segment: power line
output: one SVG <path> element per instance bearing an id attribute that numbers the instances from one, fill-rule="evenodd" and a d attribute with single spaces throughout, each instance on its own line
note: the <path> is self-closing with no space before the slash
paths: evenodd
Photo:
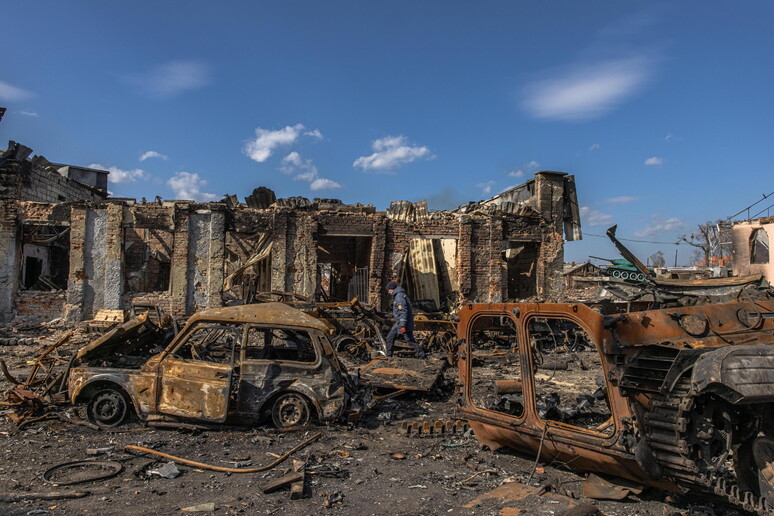
<path id="1" fill-rule="evenodd" d="M 658 244 L 669 245 L 674 245 L 679 246 L 681 242 L 665 242 L 644 240 L 630 239 L 617 237 L 618 240 L 631 242 L 646 243 Z M 605 235 L 602 235 L 585 232 L 582 234 L 585 236 L 590 236 L 599 237 L 607 239 L 609 238 Z"/>

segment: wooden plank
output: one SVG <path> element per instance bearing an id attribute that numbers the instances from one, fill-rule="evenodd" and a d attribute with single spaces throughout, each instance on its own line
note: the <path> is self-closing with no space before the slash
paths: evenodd
<path id="1" fill-rule="evenodd" d="M 304 471 L 299 472 L 291 472 L 277 479 L 271 481 L 264 485 L 261 489 L 264 494 L 270 493 L 280 489 L 288 485 L 296 482 L 303 481 L 304 477 Z"/>
<path id="2" fill-rule="evenodd" d="M 301 499 L 304 498 L 304 481 L 298 481 L 291 484 L 291 492 L 290 496 L 291 500 Z"/>

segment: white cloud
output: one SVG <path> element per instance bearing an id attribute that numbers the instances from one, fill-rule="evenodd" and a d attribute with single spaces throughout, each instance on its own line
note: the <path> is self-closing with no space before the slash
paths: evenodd
<path id="1" fill-rule="evenodd" d="M 476 184 L 476 187 L 481 189 L 483 195 L 487 195 L 491 194 L 493 186 L 494 186 L 495 182 L 496 181 L 489 181 Z"/>
<path id="2" fill-rule="evenodd" d="M 31 92 L 14 86 L 0 80 L 0 100 L 11 102 L 28 100 L 36 95 Z"/>
<path id="3" fill-rule="evenodd" d="M 584 225 L 593 227 L 598 226 L 608 226 L 612 224 L 614 219 L 612 215 L 603 213 L 592 209 L 587 206 L 580 206 L 580 213 Z"/>
<path id="4" fill-rule="evenodd" d="M 314 191 L 342 188 L 340 184 L 329 179 L 319 177 L 319 173 L 317 168 L 314 164 L 311 159 L 303 159 L 298 152 L 293 151 L 282 159 L 280 170 L 286 174 L 296 174 L 293 179 L 296 180 L 304 180 L 310 182 L 310 189 Z"/>
<path id="5" fill-rule="evenodd" d="M 653 157 L 647 158 L 644 162 L 645 165 L 656 166 L 661 166 L 663 163 L 663 159 L 659 157 Z"/>
<path id="6" fill-rule="evenodd" d="M 526 164 L 521 168 L 512 171 L 507 174 L 510 177 L 521 177 L 525 176 L 529 172 L 534 172 L 540 167 L 540 163 L 534 160 L 532 160 Z"/>
<path id="7" fill-rule="evenodd" d="M 290 174 L 294 172 L 299 168 L 303 167 L 303 161 L 299 153 L 295 151 L 293 151 L 282 159 L 280 169 L 283 173 Z"/>
<path id="8" fill-rule="evenodd" d="M 305 135 L 310 136 L 316 139 L 321 140 L 323 139 L 323 136 L 319 129 L 313 129 L 315 130 L 308 131 L 304 133 Z"/>
<path id="9" fill-rule="evenodd" d="M 211 82 L 211 74 L 210 67 L 201 61 L 193 60 L 174 60 L 156 66 L 146 73 L 131 75 L 124 78 L 126 82 L 136 85 L 146 94 L 154 98 L 171 98 L 187 91 L 198 89 L 207 85 Z"/>
<path id="10" fill-rule="evenodd" d="M 158 158 L 164 160 L 168 160 L 169 158 L 168 156 L 160 153 L 156 151 L 151 150 L 144 153 L 140 156 L 139 161 L 145 161 L 146 159 L 153 158 Z"/>
<path id="11" fill-rule="evenodd" d="M 644 57 L 628 57 L 624 58 L 585 62 L 579 62 L 569 66 L 545 72 L 542 77 L 528 84 L 523 91 L 522 106 L 532 117 L 557 120 L 586 120 L 601 117 L 641 89 L 653 73 L 653 61 Z"/>
<path id="12" fill-rule="evenodd" d="M 220 197 L 211 193 L 202 192 L 201 189 L 207 185 L 207 181 L 203 179 L 196 173 L 192 173 L 181 171 L 175 174 L 172 178 L 168 180 L 168 184 L 173 191 L 177 199 L 193 200 L 203 202 L 214 201 Z"/>
<path id="13" fill-rule="evenodd" d="M 409 144 L 406 136 L 390 136 L 372 141 L 372 148 L 375 152 L 368 156 L 362 156 L 356 159 L 353 163 L 353 167 L 359 167 L 364 170 L 381 171 L 388 171 L 396 168 L 402 165 L 410 163 L 418 159 L 433 159 L 434 157 L 429 148 L 422 146 L 416 146 Z"/>
<path id="14" fill-rule="evenodd" d="M 150 176 L 147 172 L 141 169 L 124 170 L 114 166 L 107 167 L 97 163 L 88 165 L 88 168 L 91 168 L 101 170 L 106 170 L 110 172 L 109 176 L 109 182 L 117 184 L 124 183 L 131 183 L 139 181 L 149 180 Z"/>
<path id="15" fill-rule="evenodd" d="M 341 185 L 331 180 L 324 178 L 317 178 L 311 182 L 310 187 L 311 191 L 327 190 L 339 188 L 341 187 Z"/>
<path id="16" fill-rule="evenodd" d="M 624 204 L 632 202 L 641 199 L 637 196 L 619 196 L 617 197 L 608 198 L 605 202 L 613 204 Z"/>
<path id="17" fill-rule="evenodd" d="M 38 113 L 37 112 L 25 111 L 17 111 L 16 113 L 24 116 L 33 117 L 39 117 Z"/>
<path id="18" fill-rule="evenodd" d="M 662 232 L 668 232 L 681 231 L 688 228 L 688 224 L 675 217 L 664 219 L 654 214 L 651 218 L 651 222 L 648 226 L 634 233 L 634 237 L 641 238 L 646 237 L 651 238 Z"/>
<path id="19" fill-rule="evenodd" d="M 254 161 L 261 163 L 266 161 L 278 147 L 283 146 L 290 145 L 297 141 L 304 128 L 303 124 L 297 124 L 293 126 L 287 126 L 282 129 L 273 131 L 267 129 L 259 128 L 255 128 L 256 138 L 247 142 L 243 149 L 244 153 Z"/>
<path id="20" fill-rule="evenodd" d="M 597 143 L 593 143 L 589 148 L 590 152 L 591 151 L 597 150 L 601 148 L 601 145 Z"/>

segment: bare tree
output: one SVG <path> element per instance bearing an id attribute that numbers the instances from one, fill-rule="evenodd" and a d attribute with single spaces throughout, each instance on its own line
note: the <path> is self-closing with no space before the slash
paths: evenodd
<path id="1" fill-rule="evenodd" d="M 664 267 L 666 263 L 662 250 L 660 250 L 655 253 L 651 255 L 648 259 L 650 263 L 653 267 Z"/>
<path id="2" fill-rule="evenodd" d="M 692 233 L 680 235 L 679 240 L 688 244 L 696 248 L 695 253 L 692 257 L 694 262 L 702 262 L 706 266 L 713 266 L 716 262 L 721 263 L 723 256 L 728 253 L 723 249 L 730 241 L 731 225 L 726 219 L 719 219 L 714 222 L 709 221 L 704 224 L 698 225 L 696 230 Z"/>

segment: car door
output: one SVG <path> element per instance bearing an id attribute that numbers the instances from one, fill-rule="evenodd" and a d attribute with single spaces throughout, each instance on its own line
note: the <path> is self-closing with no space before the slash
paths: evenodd
<path id="1" fill-rule="evenodd" d="M 162 413 L 213 422 L 224 422 L 228 414 L 234 363 L 242 337 L 243 329 L 241 324 L 228 324 L 204 321 L 193 327 L 176 347 L 160 361 L 160 387 L 157 408 Z"/>
<path id="2" fill-rule="evenodd" d="M 275 394 L 289 389 L 297 383 L 312 385 L 320 384 L 319 373 L 322 357 L 311 333 L 305 329 L 278 326 L 256 325 L 247 329 L 245 343 L 242 352 L 243 358 L 241 362 L 239 390 L 239 411 L 248 416 L 256 416 L 265 402 Z"/>

